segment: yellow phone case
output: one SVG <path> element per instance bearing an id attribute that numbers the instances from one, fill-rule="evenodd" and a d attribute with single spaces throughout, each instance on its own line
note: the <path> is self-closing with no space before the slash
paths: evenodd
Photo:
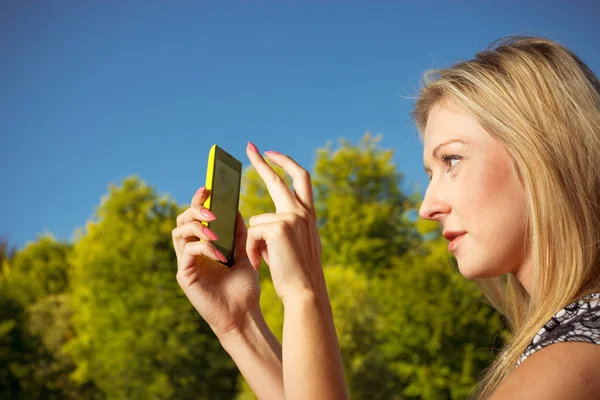
<path id="1" fill-rule="evenodd" d="M 203 208 L 211 209 L 212 192 L 213 176 L 215 162 L 216 150 L 216 143 L 211 148 L 209 153 L 207 170 L 206 175 L 206 181 L 205 186 L 209 194 L 209 195 L 203 204 Z M 202 222 L 202 224 L 208 227 L 208 222 Z"/>

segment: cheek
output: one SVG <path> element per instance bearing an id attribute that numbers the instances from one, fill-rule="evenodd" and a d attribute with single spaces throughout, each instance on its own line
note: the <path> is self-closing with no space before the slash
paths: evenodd
<path id="1" fill-rule="evenodd" d="M 468 219 L 467 224 L 476 224 L 473 226 L 464 226 L 464 229 L 484 227 L 494 228 L 499 224 L 495 221 L 502 221 L 514 214 L 516 208 L 520 209 L 524 203 L 524 194 L 512 169 L 510 157 L 506 152 L 499 149 L 492 150 L 482 159 L 473 161 L 469 168 L 465 168 L 457 177 L 460 181 L 458 185 L 461 189 L 456 192 L 457 200 L 457 205 L 460 204 L 462 216 Z"/>
<path id="2" fill-rule="evenodd" d="M 476 247 L 473 262 L 487 272 L 481 271 L 484 275 L 495 276 L 511 271 L 518 265 L 526 226 L 526 201 L 522 190 L 507 161 L 501 159 L 486 164 L 473 173 L 464 174 L 462 184 L 463 190 L 459 192 L 462 213 L 460 213 L 461 220 L 466 225 L 462 227 L 470 233 L 472 245 Z"/>

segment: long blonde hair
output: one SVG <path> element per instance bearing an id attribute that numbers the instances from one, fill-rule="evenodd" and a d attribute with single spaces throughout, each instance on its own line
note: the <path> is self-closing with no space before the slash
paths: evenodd
<path id="1" fill-rule="evenodd" d="M 450 101 L 475 115 L 479 123 L 491 136 L 505 147 L 511 156 L 515 173 L 521 183 L 528 202 L 528 228 L 523 247 L 531 250 L 533 258 L 533 288 L 529 294 L 512 274 L 477 281 L 488 301 L 505 317 L 512 334 L 501 353 L 488 369 L 476 392 L 476 398 L 488 398 L 513 369 L 520 355 L 539 329 L 559 310 L 574 300 L 588 293 L 600 291 L 600 82 L 583 61 L 561 44 L 545 38 L 514 36 L 500 39 L 470 60 L 458 63 L 446 69 L 427 71 L 412 114 L 422 136 L 432 106 L 441 101 Z"/>

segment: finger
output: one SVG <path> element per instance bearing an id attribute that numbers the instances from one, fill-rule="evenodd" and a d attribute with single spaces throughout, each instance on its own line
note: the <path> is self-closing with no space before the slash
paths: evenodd
<path id="1" fill-rule="evenodd" d="M 177 217 L 177 226 L 181 226 L 186 223 L 196 220 L 204 222 L 209 222 L 215 220 L 216 216 L 209 210 L 201 206 L 196 205 L 192 206 L 186 210 Z"/>
<path id="2" fill-rule="evenodd" d="M 246 250 L 248 258 L 255 269 L 258 269 L 261 259 L 261 255 L 268 253 L 267 243 L 273 243 L 273 239 L 280 239 L 284 237 L 290 237 L 294 235 L 293 229 L 294 224 L 291 220 L 296 217 L 292 214 L 285 214 L 283 217 L 271 222 L 263 223 L 252 226 L 247 230 L 247 235 Z M 284 221 L 289 219 L 291 224 Z M 265 258 L 266 263 L 270 262 Z"/>
<path id="3" fill-rule="evenodd" d="M 198 257 L 203 256 L 215 261 L 224 260 L 219 257 L 215 248 L 210 242 L 193 241 L 185 243 L 182 254 L 181 262 L 178 263 L 178 270 L 184 271 L 196 265 Z"/>
<path id="4" fill-rule="evenodd" d="M 286 172 L 292 178 L 294 191 L 299 202 L 309 211 L 314 211 L 314 201 L 312 185 L 310 173 L 305 169 L 300 166 L 297 162 L 290 157 L 273 151 L 264 152 L 274 164 L 283 168 Z"/>
<path id="5" fill-rule="evenodd" d="M 199 188 L 192 198 L 191 202 L 191 206 L 202 206 L 208 196 L 208 192 L 205 186 L 204 186 L 200 188 Z"/>
<path id="6" fill-rule="evenodd" d="M 295 206 L 295 198 L 285 182 L 266 162 L 252 143 L 248 143 L 246 151 L 248 158 L 266 185 L 270 195 L 276 207 L 276 211 L 291 211 Z"/>
<path id="7" fill-rule="evenodd" d="M 238 213 L 238 229 L 240 233 L 237 235 L 236 244 L 236 261 L 239 255 L 248 258 L 246 247 L 248 239 L 247 231 L 248 229 L 243 221 L 242 213 Z M 259 252 L 258 263 L 251 263 L 256 271 L 258 270 L 260 263 L 260 258 L 264 259 L 267 264 L 269 264 L 269 258 L 266 244 L 264 242 L 258 244 Z M 257 216 L 251 217 L 249 221 L 250 225 L 268 222 L 277 220 L 276 216 L 282 214 L 267 213 L 269 214 L 262 214 L 263 218 L 257 219 Z"/>
<path id="8" fill-rule="evenodd" d="M 211 230 L 198 221 L 192 221 L 174 229 L 173 232 L 173 237 L 179 242 L 182 247 L 185 242 L 200 239 L 206 241 L 213 241 L 218 240 L 218 236 Z"/>
<path id="9" fill-rule="evenodd" d="M 245 250 L 248 258 L 250 262 L 254 269 L 258 271 L 261 261 L 261 253 L 264 252 L 265 242 L 263 235 L 263 229 L 264 225 L 258 225 L 259 229 L 257 226 L 251 227 L 247 229 L 247 240 L 245 244 Z"/>
<path id="10" fill-rule="evenodd" d="M 295 217 L 293 213 L 265 213 L 254 216 L 250 218 L 249 223 L 250 227 L 258 225 L 263 224 L 280 221 L 284 221 L 293 222 Z"/>
<path id="11" fill-rule="evenodd" d="M 274 213 L 266 213 L 262 214 L 256 215 L 249 219 L 249 226 L 251 227 L 260 224 L 271 222 L 277 219 L 278 214 Z"/>

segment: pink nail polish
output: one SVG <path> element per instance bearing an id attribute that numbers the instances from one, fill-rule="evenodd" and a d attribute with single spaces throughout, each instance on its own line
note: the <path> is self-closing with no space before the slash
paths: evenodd
<path id="1" fill-rule="evenodd" d="M 218 240 L 218 237 L 213 231 L 206 227 L 204 227 L 203 230 L 206 235 L 212 240 Z"/>
<path id="2" fill-rule="evenodd" d="M 257 153 L 259 152 L 255 145 L 253 143 L 249 142 L 248 143 L 248 148 L 252 151 Z"/>
<path id="3" fill-rule="evenodd" d="M 196 191 L 195 195 L 200 194 L 198 193 L 204 192 L 206 188 L 205 187 L 204 185 L 203 187 L 201 187 Z"/>
<path id="4" fill-rule="evenodd" d="M 201 211 L 201 214 L 207 218 L 212 219 L 210 220 L 215 220 L 216 218 L 216 217 L 212 212 L 205 208 L 204 207 Z"/>
<path id="5" fill-rule="evenodd" d="M 217 249 L 215 249 L 215 253 L 219 259 L 223 262 L 227 262 L 227 260 L 223 254 Z"/>
<path id="6" fill-rule="evenodd" d="M 267 151 L 264 153 L 268 156 L 278 156 L 281 154 L 275 151 Z"/>

